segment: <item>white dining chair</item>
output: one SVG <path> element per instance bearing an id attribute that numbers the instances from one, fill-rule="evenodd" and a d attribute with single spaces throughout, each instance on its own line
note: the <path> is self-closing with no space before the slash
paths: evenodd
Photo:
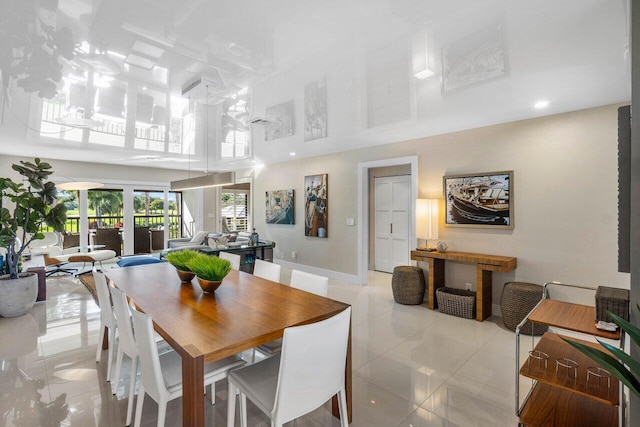
<path id="1" fill-rule="evenodd" d="M 132 309 L 131 313 L 135 334 L 135 341 L 139 353 L 141 374 L 134 426 L 140 427 L 145 394 L 149 395 L 158 405 L 158 427 L 164 426 L 166 415 L 167 403 L 171 400 L 182 396 L 182 357 L 174 351 L 159 354 L 157 346 L 155 342 L 153 324 L 150 316 Z M 213 405 L 215 392 L 214 386 L 215 382 L 226 378 L 230 370 L 242 366 L 245 362 L 236 356 L 231 356 L 204 365 L 204 387 L 211 385 L 211 399 Z"/>
<path id="2" fill-rule="evenodd" d="M 329 279 L 326 277 L 304 272 L 297 270 L 292 270 L 290 286 L 299 289 L 325 297 L 328 295 L 328 287 Z M 282 339 L 277 339 L 258 346 L 257 349 L 266 356 L 269 357 L 280 352 L 282 344 Z M 252 357 L 252 363 L 255 362 L 255 348 Z"/>
<path id="3" fill-rule="evenodd" d="M 241 269 L 240 268 L 241 255 L 234 254 L 227 252 L 221 251 L 219 254 L 219 258 L 224 259 L 230 262 L 231 264 L 231 268 L 237 270 Z"/>
<path id="4" fill-rule="evenodd" d="M 116 343 L 116 329 L 117 327 L 111 303 L 110 291 L 104 274 L 94 269 L 93 273 L 100 310 L 100 320 L 99 337 L 97 346 L 96 363 L 101 361 L 103 337 L 108 328 L 108 362 L 106 378 L 108 382 L 111 380 L 111 368 L 113 360 L 113 354 Z"/>
<path id="5" fill-rule="evenodd" d="M 229 387 L 228 396 L 227 427 L 234 427 L 235 421 L 236 391 L 240 392 L 240 418 L 242 427 L 247 427 L 246 398 L 250 399 L 254 404 L 270 418 L 272 427 L 280 427 L 285 423 L 313 411 L 337 394 L 342 427 L 348 427 L 345 385 L 345 369 L 351 312 L 351 306 L 342 312 L 328 319 L 308 325 L 286 328 L 284 332 L 282 351 L 279 356 L 265 359 L 261 361 L 230 372 L 228 379 Z"/>
<path id="6" fill-rule="evenodd" d="M 259 277 L 275 282 L 280 282 L 281 266 L 277 264 L 258 259 L 256 259 L 254 265 L 253 275 Z"/>
<path id="7" fill-rule="evenodd" d="M 328 294 L 328 289 L 329 279 L 326 277 L 305 272 L 293 269 L 295 270 L 292 270 L 290 286 L 295 288 L 326 297 Z"/>
<path id="8" fill-rule="evenodd" d="M 131 422 L 133 407 L 133 399 L 135 392 L 135 383 L 137 371 L 139 355 L 134 338 L 129 307 L 125 293 L 118 289 L 112 288 L 111 293 L 115 315 L 118 324 L 119 342 L 114 379 L 112 383 L 112 392 L 115 396 L 119 383 L 122 363 L 125 353 L 131 360 L 130 380 L 129 389 L 129 398 L 127 408 L 126 426 L 130 426 Z"/>

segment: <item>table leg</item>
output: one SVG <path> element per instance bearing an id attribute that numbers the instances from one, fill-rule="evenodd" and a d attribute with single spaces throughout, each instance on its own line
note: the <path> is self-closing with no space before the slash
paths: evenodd
<path id="1" fill-rule="evenodd" d="M 347 406 L 348 420 L 349 423 L 352 423 L 352 353 L 351 327 L 350 326 L 349 334 L 347 352 L 345 372 L 345 386 Z M 332 399 L 332 413 L 335 417 L 339 419 L 340 417 L 338 402 L 338 398 L 336 394 Z"/>
<path id="2" fill-rule="evenodd" d="M 436 289 L 444 286 L 445 278 L 445 265 L 443 259 L 439 259 L 429 258 L 428 261 L 429 268 L 428 277 L 428 300 L 429 308 L 433 310 L 437 308 Z"/>
<path id="3" fill-rule="evenodd" d="M 482 321 L 491 316 L 492 312 L 492 271 L 484 270 L 478 264 L 476 273 L 477 273 L 476 281 L 477 285 L 476 314 L 476 321 Z"/>
<path id="4" fill-rule="evenodd" d="M 108 327 L 103 329 L 104 333 L 103 332 L 102 345 L 102 350 L 107 350 L 109 347 L 109 340 L 108 338 L 109 334 L 108 330 L 109 328 Z"/>
<path id="5" fill-rule="evenodd" d="M 204 355 L 193 357 L 188 354 L 182 354 L 183 406 L 183 426 L 196 427 L 202 427 L 205 425 L 204 420 Z"/>

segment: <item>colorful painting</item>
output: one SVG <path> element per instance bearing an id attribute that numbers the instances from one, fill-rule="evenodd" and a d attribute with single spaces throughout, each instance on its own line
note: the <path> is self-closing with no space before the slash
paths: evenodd
<path id="1" fill-rule="evenodd" d="M 305 191 L 305 236 L 327 238 L 328 232 L 328 174 L 306 176 L 304 181 Z"/>
<path id="2" fill-rule="evenodd" d="M 288 137 L 293 135 L 295 130 L 295 118 L 294 101 L 292 100 L 281 104 L 266 108 L 266 117 L 270 124 L 265 127 L 265 141 Z"/>
<path id="3" fill-rule="evenodd" d="M 304 135 L 304 141 L 311 141 L 316 139 L 325 138 L 327 135 L 327 102 L 326 79 L 322 79 L 305 86 L 304 94 L 305 110 Z"/>
<path id="4" fill-rule="evenodd" d="M 294 197 L 294 189 L 285 190 L 266 191 L 266 224 L 295 224 Z"/>

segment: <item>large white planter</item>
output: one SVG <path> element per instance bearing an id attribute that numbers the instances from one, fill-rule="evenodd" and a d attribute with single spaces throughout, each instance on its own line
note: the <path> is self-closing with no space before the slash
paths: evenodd
<path id="1" fill-rule="evenodd" d="M 18 279 L 10 279 L 8 275 L 0 276 L 0 316 L 5 317 L 16 317 L 24 314 L 32 308 L 37 297 L 38 287 L 38 279 L 36 273 L 20 273 Z"/>

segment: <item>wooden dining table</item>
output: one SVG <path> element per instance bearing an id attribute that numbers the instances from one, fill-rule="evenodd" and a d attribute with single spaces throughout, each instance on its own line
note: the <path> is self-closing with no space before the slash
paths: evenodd
<path id="1" fill-rule="evenodd" d="M 282 337 L 285 328 L 317 322 L 338 314 L 350 305 L 296 289 L 289 286 L 266 280 L 238 270 L 232 270 L 224 279 L 220 287 L 213 293 L 203 293 L 195 278 L 191 283 L 182 284 L 173 266 L 166 262 L 109 270 L 105 273 L 115 286 L 125 292 L 138 309 L 151 317 L 157 332 L 182 356 L 183 398 L 183 427 L 199 427 L 205 425 L 204 408 L 204 365 Z M 345 380 L 348 417 L 351 422 L 352 397 L 351 338 L 350 332 L 346 364 Z M 338 416 L 337 398 L 333 398 L 333 414 Z"/>

